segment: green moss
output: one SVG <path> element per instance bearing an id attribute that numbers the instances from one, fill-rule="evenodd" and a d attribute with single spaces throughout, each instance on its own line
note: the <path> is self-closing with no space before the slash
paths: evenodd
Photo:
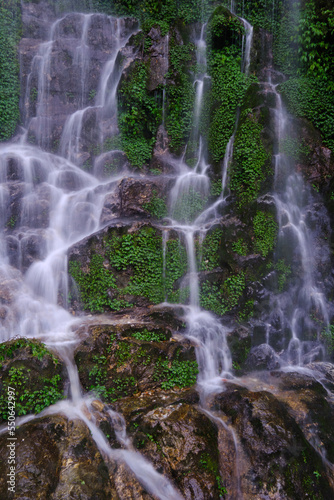
<path id="1" fill-rule="evenodd" d="M 21 364 L 21 365 L 12 366 L 9 370 L 8 374 L 2 380 L 3 387 L 9 388 L 13 388 L 15 392 L 15 411 L 17 416 L 21 416 L 30 413 L 39 413 L 45 408 L 55 403 L 64 397 L 63 394 L 61 376 L 57 374 L 50 378 L 44 377 L 40 378 L 39 381 L 43 388 L 38 390 L 34 390 L 31 382 L 30 369 Z M 0 396 L 1 417 L 6 421 L 8 417 L 8 398 L 7 393 Z"/>
<path id="2" fill-rule="evenodd" d="M 0 344 L 0 361 L 4 361 L 6 359 L 13 359 L 16 354 L 22 349 L 26 349 L 27 353 L 40 360 L 45 356 L 50 356 L 54 364 L 57 365 L 59 362 L 57 358 L 46 348 L 44 344 L 38 341 L 24 338 L 21 338 Z"/>
<path id="3" fill-rule="evenodd" d="M 143 208 L 151 213 L 151 215 L 159 219 L 160 219 L 166 216 L 168 211 L 167 210 L 166 201 L 165 197 L 162 198 L 158 196 L 156 191 L 154 190 L 153 189 L 152 196 L 150 202 L 143 204 Z"/>
<path id="4" fill-rule="evenodd" d="M 206 281 L 201 284 L 200 291 L 200 304 L 204 309 L 209 310 L 220 316 L 225 314 L 237 306 L 245 288 L 245 272 L 240 272 L 240 273 L 232 275 L 226 279 L 222 286 L 217 283 L 213 283 Z"/>
<path id="5" fill-rule="evenodd" d="M 185 302 L 189 294 L 189 290 L 179 290 L 176 286 L 177 281 L 187 272 L 187 254 L 184 246 L 179 240 L 168 240 L 167 242 L 165 278 L 165 288 L 168 302 L 174 303 Z"/>
<path id="6" fill-rule="evenodd" d="M 131 164 L 136 167 L 140 167 L 149 160 L 155 140 L 156 133 L 161 120 L 161 109 L 158 105 L 153 95 L 150 95 L 147 89 L 148 75 L 148 67 L 146 63 L 142 61 L 135 61 L 126 79 L 124 79 L 118 89 L 119 101 L 119 127 L 121 132 L 122 146 Z"/>
<path id="7" fill-rule="evenodd" d="M 170 47 L 170 66 L 168 74 L 168 83 L 166 88 L 167 102 L 167 111 L 166 126 L 170 142 L 170 150 L 176 152 L 180 152 L 186 143 L 190 133 L 193 121 L 193 112 L 195 93 L 194 87 L 190 79 L 189 68 L 189 64 L 193 57 L 195 48 L 193 43 L 186 43 L 182 45 L 178 45 L 175 36 L 171 38 Z"/>
<path id="8" fill-rule="evenodd" d="M 135 233 L 117 234 L 117 230 L 111 229 L 104 242 L 104 248 L 100 249 L 98 254 L 94 254 L 95 248 L 91 248 L 90 264 L 86 268 L 82 268 L 80 262 L 74 259 L 69 262 L 69 270 L 78 287 L 84 309 L 94 312 L 100 312 L 104 310 L 117 310 L 136 304 L 136 298 L 144 297 L 154 304 L 161 302 L 166 298 L 178 301 L 175 295 L 177 291 L 176 283 L 185 273 L 187 269 L 186 249 L 178 240 L 168 240 L 166 246 L 166 259 L 165 274 L 163 270 L 162 236 L 157 230 L 149 226 L 145 226 Z"/>
<path id="9" fill-rule="evenodd" d="M 287 105 L 289 111 L 299 117 L 304 117 L 310 120 L 316 128 L 320 130 L 325 143 L 330 149 L 334 150 L 334 91 L 328 88 L 327 81 L 308 76 L 302 77 L 295 77 L 280 85 L 279 88 Z"/>
<path id="10" fill-rule="evenodd" d="M 266 177 L 270 163 L 270 156 L 266 150 L 263 143 L 261 133 L 263 129 L 256 116 L 249 109 L 244 111 L 236 136 L 234 148 L 234 153 L 231 171 L 231 189 L 236 195 L 239 208 L 256 200 L 259 194 L 262 184 Z"/>
<path id="11" fill-rule="evenodd" d="M 246 242 L 241 238 L 239 238 L 236 242 L 232 242 L 232 248 L 234 252 L 241 256 L 246 256 L 248 253 L 248 246 Z"/>
<path id="12" fill-rule="evenodd" d="M 223 482 L 220 476 L 219 466 L 217 460 L 215 460 L 207 453 L 202 453 L 201 456 L 199 464 L 202 469 L 208 472 L 213 475 L 214 475 L 215 479 L 216 479 L 219 496 L 222 497 L 227 494 L 227 489 L 223 486 Z"/>
<path id="13" fill-rule="evenodd" d="M 130 267 L 134 271 L 128 284 L 122 291 L 123 295 L 127 294 L 137 296 L 142 296 L 146 297 L 152 302 L 156 304 L 162 301 L 164 297 L 163 292 L 162 267 L 162 239 L 153 228 L 147 227 L 137 233 L 127 234 L 120 237 L 113 237 L 107 243 L 110 266 L 118 271 L 125 270 Z"/>
<path id="14" fill-rule="evenodd" d="M 69 261 L 69 272 L 76 282 L 79 288 L 82 302 L 85 310 L 89 310 L 93 312 L 102 312 L 107 307 L 114 309 L 112 300 L 109 294 L 110 289 L 116 288 L 116 283 L 114 277 L 110 271 L 104 267 L 104 261 L 103 256 L 99 254 L 94 254 L 91 259 L 88 272 L 82 271 L 79 261 Z"/>
<path id="15" fill-rule="evenodd" d="M 205 271 L 209 271 L 214 269 L 219 266 L 219 248 L 221 244 L 222 236 L 222 230 L 218 228 L 206 235 L 201 246 L 201 250 L 202 256 L 200 266 L 200 270 Z"/>
<path id="16" fill-rule="evenodd" d="M 274 267 L 278 274 L 278 292 L 282 292 L 284 288 L 287 281 L 291 274 L 291 266 L 287 264 L 286 263 L 284 259 L 280 259 L 275 265 Z"/>
<path id="17" fill-rule="evenodd" d="M 17 45 L 19 41 L 21 33 L 21 23 L 20 0 L 0 0 L 0 16 L 1 20 L 0 29 L 0 140 L 9 140 L 14 133 L 19 120 L 19 102 L 20 92 L 19 69 L 19 63 L 17 51 Z"/>
<path id="18" fill-rule="evenodd" d="M 183 192 L 176 202 L 172 212 L 173 218 L 177 220 L 177 221 L 189 223 L 193 221 L 203 210 L 207 202 L 208 198 L 201 193 L 201 192 L 191 188 L 187 191 Z"/>
<path id="19" fill-rule="evenodd" d="M 175 387 L 184 388 L 196 384 L 196 377 L 198 373 L 197 361 L 181 361 L 176 359 L 171 362 L 167 359 L 164 360 L 160 360 L 156 363 L 155 372 L 153 376 L 153 379 L 161 383 L 161 388 L 165 390 L 171 389 Z"/>
<path id="20" fill-rule="evenodd" d="M 253 226 L 255 239 L 254 246 L 255 251 L 259 252 L 264 258 L 273 250 L 277 236 L 278 226 L 272 215 L 261 211 L 259 211 L 254 217 L 253 222 Z"/>
<path id="21" fill-rule="evenodd" d="M 241 73 L 240 68 L 241 63 L 240 50 L 234 46 L 232 47 L 227 47 L 222 50 L 212 50 L 210 54 L 209 63 L 209 73 L 212 79 L 212 84 L 211 91 L 208 98 L 208 104 L 210 108 L 210 120 L 208 129 L 203 131 L 206 135 L 208 130 L 208 142 L 209 152 L 213 161 L 217 163 L 223 159 L 227 144 L 234 131 L 237 109 L 244 97 L 248 85 L 248 81 L 244 74 Z"/>
<path id="22" fill-rule="evenodd" d="M 143 329 L 143 330 L 132 333 L 131 336 L 139 340 L 153 342 L 157 342 L 166 341 L 167 339 L 166 333 L 165 333 L 161 331 L 150 331 L 146 329 Z"/>

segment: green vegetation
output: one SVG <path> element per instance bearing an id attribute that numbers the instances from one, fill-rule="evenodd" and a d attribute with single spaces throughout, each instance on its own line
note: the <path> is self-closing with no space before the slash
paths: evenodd
<path id="1" fill-rule="evenodd" d="M 135 61 L 126 79 L 123 80 L 118 90 L 119 98 L 119 126 L 121 133 L 122 146 L 131 164 L 136 167 L 140 168 L 144 163 L 148 161 L 151 155 L 158 127 L 161 122 L 161 107 L 157 103 L 153 96 L 149 94 L 147 90 L 148 72 L 148 67 L 146 63 L 141 61 Z"/>
<path id="2" fill-rule="evenodd" d="M 219 493 L 219 496 L 222 497 L 227 494 L 227 489 L 223 486 L 223 482 L 220 476 L 219 471 L 219 467 L 217 461 L 212 458 L 208 453 L 203 453 L 200 460 L 199 465 L 205 470 L 214 475 L 216 480 Z"/>
<path id="3" fill-rule="evenodd" d="M 160 235 L 158 236 L 153 228 L 147 227 L 136 233 L 130 234 L 126 234 L 120 237 L 115 236 L 110 239 L 107 244 L 107 254 L 109 258 L 110 266 L 118 271 L 125 271 L 129 267 L 133 269 L 133 274 L 127 286 L 122 291 L 123 294 L 146 297 L 152 302 L 156 304 L 163 300 L 162 265 L 162 240 Z"/>
<path id="4" fill-rule="evenodd" d="M 232 248 L 234 252 L 241 256 L 246 256 L 248 253 L 248 246 L 246 242 L 241 238 L 239 238 L 236 242 L 232 242 Z"/>
<path id="5" fill-rule="evenodd" d="M 165 294 L 172 302 L 178 302 L 180 291 L 175 289 L 175 282 L 185 274 L 187 267 L 186 249 L 176 240 L 168 240 L 166 246 L 166 268 L 164 277 L 163 268 L 162 236 L 156 230 L 150 227 L 143 227 L 138 232 L 119 235 L 112 231 L 109 237 L 105 239 L 104 248 L 97 253 L 91 255 L 89 266 L 81 267 L 80 261 L 74 260 L 69 261 L 69 272 L 77 284 L 84 309 L 94 312 L 101 312 L 108 309 L 117 310 L 134 305 L 128 302 L 130 296 L 135 304 L 135 297 L 146 297 L 151 303 L 156 304 L 162 302 L 165 298 Z"/>
<path id="6" fill-rule="evenodd" d="M 182 193 L 177 200 L 173 209 L 173 217 L 178 221 L 188 223 L 192 222 L 203 210 L 207 202 L 208 198 L 198 191 L 191 187 L 189 190 Z"/>
<path id="7" fill-rule="evenodd" d="M 254 313 L 253 309 L 254 307 L 254 300 L 252 299 L 247 301 L 246 302 L 242 309 L 239 313 L 239 320 L 242 321 L 247 321 L 252 317 Z"/>
<path id="8" fill-rule="evenodd" d="M 157 342 L 166 341 L 167 339 L 166 335 L 164 332 L 160 331 L 150 331 L 146 329 L 136 332 L 132 333 L 131 336 L 138 340 L 145 341 L 153 342 Z"/>
<path id="9" fill-rule="evenodd" d="M 222 181 L 221 179 L 217 179 L 211 183 L 210 192 L 210 196 L 217 197 L 221 195 L 222 191 Z"/>
<path id="10" fill-rule="evenodd" d="M 231 276 L 226 279 L 222 286 L 218 284 L 206 281 L 201 284 L 200 293 L 200 306 L 207 310 L 210 310 L 216 314 L 221 316 L 223 315 L 238 305 L 239 300 L 244 292 L 245 286 L 245 272 L 241 272 Z"/>
<path id="11" fill-rule="evenodd" d="M 55 403 L 64 397 L 63 395 L 61 379 L 59 374 L 54 375 L 52 378 L 45 378 L 39 379 L 43 387 L 42 389 L 33 391 L 31 387 L 30 373 L 30 369 L 23 367 L 11 367 L 5 381 L 6 386 L 14 387 L 16 394 L 16 403 L 15 407 L 16 415 L 19 416 L 25 415 L 29 413 L 39 413 L 45 408 Z M 1 417 L 5 420 L 8 418 L 7 395 L 5 394 L 0 396 Z"/>
<path id="12" fill-rule="evenodd" d="M 334 150 L 334 90 L 329 89 L 326 80 L 309 76 L 292 77 L 286 82 L 280 85 L 279 89 L 283 96 L 290 112 L 299 117 L 305 117 L 311 121 L 315 127 L 319 129 L 323 137 L 325 143 L 330 149 Z"/>
<path id="13" fill-rule="evenodd" d="M 163 217 L 167 216 L 168 210 L 167 211 L 166 201 L 165 197 L 159 197 L 156 192 L 157 191 L 153 190 L 151 200 L 147 203 L 143 204 L 143 208 L 151 213 L 151 215 L 159 219 L 163 218 Z"/>
<path id="14" fill-rule="evenodd" d="M 256 200 L 259 194 L 262 184 L 265 179 L 269 169 L 270 163 L 270 156 L 267 152 L 264 146 L 261 135 L 263 127 L 259 122 L 257 117 L 250 109 L 246 109 L 242 114 L 239 127 L 236 136 L 234 148 L 234 154 L 231 171 L 231 189 L 236 195 L 239 208 Z"/>
<path id="15" fill-rule="evenodd" d="M 116 289 L 116 282 L 111 272 L 103 266 L 103 256 L 99 254 L 96 254 L 92 256 L 89 266 L 89 270 L 86 274 L 81 268 L 79 262 L 75 261 L 69 261 L 69 271 L 79 287 L 84 309 L 94 312 L 102 312 L 106 306 L 114 309 L 113 301 L 111 299 L 108 293 L 110 289 Z"/>
<path id="16" fill-rule="evenodd" d="M 284 259 L 280 259 L 275 265 L 274 267 L 278 274 L 278 291 L 281 292 L 283 291 L 284 287 L 287 282 L 288 279 L 291 274 L 291 266 L 287 264 L 286 263 Z"/>
<path id="17" fill-rule="evenodd" d="M 241 71 L 241 36 L 244 29 L 241 23 L 225 9 L 217 8 L 209 22 L 208 29 L 209 52 L 208 69 L 211 79 L 211 91 L 207 101 L 210 111 L 210 119 L 209 124 L 205 123 L 202 132 L 206 134 L 208 128 L 208 144 L 210 154 L 214 162 L 218 163 L 224 156 L 227 144 L 234 130 L 237 109 L 245 95 L 249 80 Z"/>
<path id="18" fill-rule="evenodd" d="M 253 226 L 255 238 L 254 247 L 255 251 L 259 252 L 264 258 L 273 250 L 277 235 L 278 227 L 273 215 L 260 211 L 254 216 L 253 222 Z"/>
<path id="19" fill-rule="evenodd" d="M 45 356 L 50 356 L 54 364 L 57 365 L 59 362 L 57 358 L 46 348 L 44 344 L 37 341 L 24 338 L 20 338 L 4 343 L 0 344 L 0 362 L 5 361 L 5 359 L 13 359 L 16 354 L 18 354 L 18 351 L 22 349 L 26 349 L 27 353 L 40 360 Z"/>
<path id="20" fill-rule="evenodd" d="M 198 21 L 204 21 L 207 17 L 214 2 L 211 0 L 167 0 L 163 1 L 159 0 L 115 0 L 111 3 L 110 0 L 92 0 L 95 10 L 105 12 L 109 14 L 126 15 L 131 15 L 139 18 L 143 23 L 153 20 L 160 23 L 164 22 L 168 25 L 177 19 L 179 19 L 186 24 Z"/>
<path id="21" fill-rule="evenodd" d="M 282 19 L 279 30 L 279 35 L 276 40 L 274 53 L 276 62 L 284 73 L 292 78 L 279 86 L 290 112 L 300 117 L 305 117 L 312 122 L 315 127 L 320 130 L 325 143 L 330 149 L 334 149 L 334 46 L 332 42 L 334 31 L 334 15 L 330 3 L 326 0 L 309 0 L 305 2 L 295 1 L 292 6 L 288 3 L 284 6 Z"/>
<path id="22" fill-rule="evenodd" d="M 286 155 L 296 161 L 302 158 L 306 158 L 307 159 L 310 155 L 310 147 L 306 144 L 303 138 L 301 142 L 295 139 L 288 137 L 281 141 L 280 145 L 280 152 Z"/>
<path id="23" fill-rule="evenodd" d="M 20 93 L 19 70 L 19 63 L 17 51 L 17 46 L 21 32 L 21 25 L 20 0 L 0 0 L 0 16 L 1 20 L 0 29 L 0 141 L 8 140 L 14 133 L 19 120 L 19 101 Z"/>
<path id="24" fill-rule="evenodd" d="M 202 256 L 199 268 L 203 271 L 209 271 L 214 269 L 219 266 L 219 249 L 221 244 L 222 236 L 222 230 L 218 228 L 206 235 L 201 247 Z"/>
<path id="25" fill-rule="evenodd" d="M 331 357 L 333 357 L 334 353 L 334 325 L 330 324 L 329 326 L 324 328 L 321 333 L 321 339 L 325 342 L 328 352 Z"/>
<path id="26" fill-rule="evenodd" d="M 185 303 L 189 294 L 189 289 L 180 290 L 179 288 L 175 289 L 175 283 L 187 272 L 187 255 L 185 247 L 181 243 L 180 241 L 171 239 L 167 241 L 166 250 L 165 288 L 166 292 L 167 300 L 172 303 Z"/>
<path id="27" fill-rule="evenodd" d="M 170 142 L 171 151 L 180 152 L 186 143 L 191 130 L 193 118 L 193 111 L 195 92 L 193 84 L 190 80 L 189 67 L 194 55 L 195 48 L 193 43 L 186 43 L 178 46 L 175 36 L 172 36 L 170 42 L 170 67 L 167 76 L 167 81 L 173 81 L 167 84 L 167 111 L 166 126 Z"/>
<path id="28" fill-rule="evenodd" d="M 51 362 L 51 366 L 56 367 L 60 364 L 58 360 L 41 342 L 24 338 L 20 338 L 4 343 L 0 345 L 0 367 L 3 371 L 1 375 L 2 394 L 0 396 L 1 418 L 6 420 L 8 416 L 7 394 L 4 388 L 11 387 L 15 388 L 15 411 L 17 416 L 21 416 L 30 413 L 39 413 L 45 408 L 63 398 L 63 384 L 60 375 L 57 373 L 52 376 L 44 376 L 39 371 L 28 368 L 28 362 L 31 364 L 29 357 L 36 358 L 35 362 L 43 360 Z M 15 358 L 17 358 L 9 369 L 6 369 L 6 362 Z M 23 354 L 27 361 L 27 363 L 21 359 Z M 34 390 L 35 386 L 42 388 Z"/>
<path id="29" fill-rule="evenodd" d="M 155 372 L 152 379 L 161 383 L 161 388 L 165 390 L 171 389 L 175 387 L 184 388 L 196 384 L 196 377 L 198 373 L 197 361 L 181 361 L 176 359 L 171 362 L 167 359 L 162 360 L 158 360 L 155 367 Z"/>

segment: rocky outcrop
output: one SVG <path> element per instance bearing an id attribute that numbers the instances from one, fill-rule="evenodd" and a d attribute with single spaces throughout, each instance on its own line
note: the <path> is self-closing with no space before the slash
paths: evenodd
<path id="1" fill-rule="evenodd" d="M 123 326 L 103 325 L 88 329 L 88 338 L 76 349 L 75 360 L 79 368 L 79 375 L 81 383 L 86 390 L 95 392 L 109 403 L 122 397 L 128 396 L 159 388 L 186 387 L 194 384 L 198 371 L 193 347 L 187 340 L 181 341 L 169 341 L 170 330 L 156 328 L 149 330 L 144 324 L 134 325 Z"/>
<path id="2" fill-rule="evenodd" d="M 21 338 L 5 342 L 0 345 L 0 357 L 1 361 L 0 372 L 1 405 L 2 411 L 0 418 L 1 421 L 7 421 L 9 408 L 7 398 L 7 388 L 11 387 L 14 392 L 15 406 L 14 405 L 16 416 L 20 416 L 32 413 L 39 413 L 46 407 L 56 402 L 64 397 L 66 369 L 60 359 L 46 349 L 43 343 L 36 340 L 30 340 Z"/>

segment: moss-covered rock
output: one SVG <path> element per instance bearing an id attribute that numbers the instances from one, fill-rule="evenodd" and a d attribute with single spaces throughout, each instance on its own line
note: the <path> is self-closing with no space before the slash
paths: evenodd
<path id="1" fill-rule="evenodd" d="M 104 310 L 119 310 L 125 307 L 141 306 L 151 304 L 157 304 L 163 301 L 166 296 L 173 302 L 178 302 L 178 291 L 176 285 L 177 281 L 185 274 L 187 267 L 184 244 L 176 239 L 176 234 L 171 233 L 166 245 L 166 273 L 163 272 L 163 258 L 162 231 L 149 223 L 142 222 L 131 225 L 124 225 L 120 223 L 102 230 L 69 249 L 69 271 L 75 281 L 77 288 L 72 282 L 72 306 L 75 310 L 80 308 L 77 290 L 81 301 L 81 306 L 86 310 L 94 312 L 100 312 Z"/>
<path id="2" fill-rule="evenodd" d="M 120 398 L 155 388 L 170 389 L 174 387 L 184 388 L 195 384 L 198 371 L 194 350 L 188 341 L 179 342 L 167 340 L 171 334 L 165 329 L 155 328 L 151 330 L 143 326 L 117 329 L 109 325 L 90 327 L 90 336 L 76 349 L 75 360 L 78 366 L 80 380 L 85 389 L 97 393 L 106 401 L 114 401 Z"/>
<path id="3" fill-rule="evenodd" d="M 14 408 L 17 416 L 21 416 L 30 413 L 39 413 L 46 407 L 54 403 L 63 398 L 66 371 L 64 366 L 58 357 L 53 354 L 39 341 L 23 338 L 10 341 L 0 344 L 0 373 L 1 407 L 0 420 L 7 420 L 9 411 L 8 398 L 9 390 L 15 401 Z"/>

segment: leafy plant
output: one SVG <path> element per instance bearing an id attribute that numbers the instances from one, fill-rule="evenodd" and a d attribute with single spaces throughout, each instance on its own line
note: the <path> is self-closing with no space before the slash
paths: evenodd
<path id="1" fill-rule="evenodd" d="M 153 190 L 151 200 L 143 205 L 143 208 L 147 210 L 154 216 L 159 219 L 164 218 L 167 214 L 167 209 L 165 197 L 159 197 L 156 192 L 157 191 Z"/>
<path id="2" fill-rule="evenodd" d="M 168 359 L 163 360 L 159 360 L 156 365 L 153 380 L 161 382 L 161 388 L 165 390 L 171 389 L 176 386 L 180 388 L 188 387 L 196 383 L 196 377 L 198 373 L 197 361 L 186 361 L 174 360 L 170 363 Z"/>
<path id="3" fill-rule="evenodd" d="M 20 0 L 7 0 L 0 2 L 0 16 L 1 20 L 0 33 L 0 140 L 8 140 L 14 133 L 19 120 L 19 101 L 20 93 L 19 70 L 19 63 L 17 51 L 17 44 L 19 40 L 21 32 L 21 25 Z"/>
<path id="4" fill-rule="evenodd" d="M 265 258 L 273 248 L 277 237 L 278 226 L 272 215 L 261 211 L 259 211 L 254 217 L 253 222 L 253 226 L 255 238 L 254 247 L 255 251 L 259 252 Z"/>

